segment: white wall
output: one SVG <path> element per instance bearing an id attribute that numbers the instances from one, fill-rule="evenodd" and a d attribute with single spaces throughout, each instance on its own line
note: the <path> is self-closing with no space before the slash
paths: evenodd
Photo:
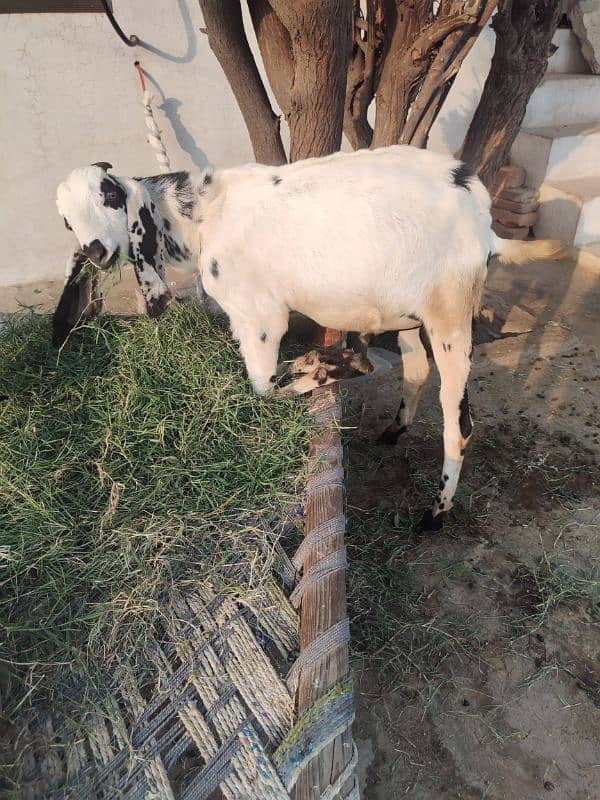
<path id="1" fill-rule="evenodd" d="M 56 186 L 72 168 L 98 161 L 111 161 L 117 174 L 133 175 L 159 172 L 153 152 L 147 143 L 140 89 L 133 61 L 138 58 L 154 81 L 155 114 L 174 169 L 200 167 L 208 160 L 220 167 L 254 159 L 246 129 L 228 85 L 201 29 L 203 23 L 197 0 L 113 0 L 114 13 L 127 34 L 135 33 L 148 45 L 131 49 L 122 44 L 103 14 L 26 14 L 0 15 L 0 95 L 3 101 L 0 119 L 0 236 L 2 243 L 0 262 L 0 285 L 24 284 L 42 280 L 62 279 L 65 260 L 75 242 L 56 213 L 54 198 Z M 489 30 L 478 42 L 465 63 L 432 132 L 431 147 L 456 151 L 476 106 L 493 50 L 493 35 Z"/>
<path id="2" fill-rule="evenodd" d="M 464 61 L 443 106 L 430 131 L 429 148 L 442 152 L 456 153 L 461 146 L 477 106 L 488 74 L 495 45 L 495 34 L 488 25 L 482 32 Z"/>
<path id="3" fill-rule="evenodd" d="M 122 28 L 149 43 L 146 47 L 128 48 L 120 41 L 103 14 L 24 14 L 0 15 L 0 94 L 3 103 L 0 118 L 0 236 L 2 243 L 0 262 L 0 285 L 9 285 L 62 276 L 66 259 L 73 241 L 56 212 L 54 197 L 57 185 L 72 168 L 102 160 L 113 163 L 117 175 L 154 174 L 160 170 L 147 140 L 138 79 L 133 63 L 137 58 L 155 81 L 155 112 L 174 170 L 204 165 L 207 160 L 221 166 L 252 160 L 253 155 L 246 129 L 233 96 L 200 28 L 204 24 L 196 0 L 117 0 L 112 4 Z"/>

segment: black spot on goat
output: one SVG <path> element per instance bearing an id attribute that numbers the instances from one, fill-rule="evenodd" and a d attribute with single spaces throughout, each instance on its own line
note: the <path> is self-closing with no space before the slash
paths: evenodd
<path id="1" fill-rule="evenodd" d="M 171 260 L 179 262 L 186 260 L 190 257 L 190 252 L 184 245 L 183 249 L 176 240 L 169 234 L 165 232 L 164 237 L 164 241 L 167 253 Z"/>
<path id="2" fill-rule="evenodd" d="M 459 424 L 461 435 L 465 440 L 469 438 L 472 432 L 473 427 L 470 412 L 467 388 L 465 387 L 464 393 L 459 405 Z"/>
<path id="3" fill-rule="evenodd" d="M 139 252 L 145 261 L 155 268 L 156 264 L 156 255 L 158 248 L 158 230 L 150 210 L 144 205 L 139 210 L 138 214 L 142 228 L 143 233 L 139 248 Z M 140 266 L 139 257 L 138 259 L 138 266 Z"/>
<path id="4" fill-rule="evenodd" d="M 103 202 L 104 206 L 112 208 L 116 210 L 126 208 L 126 202 L 127 196 L 125 191 L 116 179 L 106 177 L 101 180 L 100 188 L 103 196 Z"/>
<path id="5" fill-rule="evenodd" d="M 471 171 L 463 161 L 458 166 L 451 170 L 451 177 L 454 184 L 456 186 L 470 191 L 469 181 L 474 177 Z"/>

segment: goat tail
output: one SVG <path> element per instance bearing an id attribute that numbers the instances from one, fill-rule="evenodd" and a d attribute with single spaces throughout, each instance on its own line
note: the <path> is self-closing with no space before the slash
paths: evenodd
<path id="1" fill-rule="evenodd" d="M 498 255 L 500 263 L 524 264 L 530 261 L 539 260 L 549 260 L 554 261 L 566 258 L 568 251 L 559 240 L 538 240 L 524 241 L 503 239 L 494 235 L 492 255 Z"/>

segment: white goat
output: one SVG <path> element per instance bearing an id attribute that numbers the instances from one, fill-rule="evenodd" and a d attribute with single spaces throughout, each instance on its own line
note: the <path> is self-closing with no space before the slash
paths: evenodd
<path id="1" fill-rule="evenodd" d="M 424 324 L 441 378 L 440 398 L 444 416 L 444 460 L 439 493 L 423 521 L 426 527 L 438 530 L 454 498 L 466 446 L 472 431 L 467 391 L 471 346 L 471 320 L 478 306 L 490 256 L 517 263 L 537 258 L 561 258 L 558 242 L 519 242 L 499 239 L 491 230 L 490 197 L 482 184 L 462 163 L 450 157 L 405 145 L 312 159 L 276 168 L 253 164 L 237 168 L 134 179 L 108 176 L 106 163 L 76 170 L 58 187 L 57 208 L 78 239 L 83 251 L 101 267 L 108 267 L 120 255 L 130 255 L 150 314 L 155 316 L 167 306 L 171 296 L 163 278 L 166 262 L 200 271 L 204 288 L 227 313 L 255 391 L 262 395 L 272 389 L 281 338 L 287 329 L 290 310 L 298 311 L 325 327 L 369 333 L 397 330 L 404 371 L 403 397 L 395 424 L 386 433 L 387 441 L 395 441 L 412 421 L 429 367 L 418 329 Z"/>

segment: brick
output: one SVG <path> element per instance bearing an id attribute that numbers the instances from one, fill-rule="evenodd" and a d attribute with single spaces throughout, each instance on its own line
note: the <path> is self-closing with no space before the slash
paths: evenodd
<path id="1" fill-rule="evenodd" d="M 529 227 L 535 223 L 537 219 L 537 212 L 531 212 L 524 214 L 519 214 L 509 210 L 493 207 L 492 210 L 492 216 L 493 220 L 499 222 L 504 225 L 510 227 Z"/>
<path id="2" fill-rule="evenodd" d="M 505 200 L 513 202 L 519 202 L 528 203 L 538 200 L 539 194 L 536 190 L 526 186 L 510 189 L 506 188 L 500 191 L 491 191 L 493 198 L 500 197 Z"/>
<path id="3" fill-rule="evenodd" d="M 528 227 L 508 227 L 494 220 L 491 227 L 495 234 L 502 238 L 523 240 L 528 237 L 529 229 Z"/>
<path id="4" fill-rule="evenodd" d="M 497 173 L 494 182 L 494 187 L 501 190 L 506 188 L 508 189 L 521 187 L 524 184 L 526 175 L 525 170 L 521 167 L 513 165 L 507 165 L 500 168 Z"/>
<path id="5" fill-rule="evenodd" d="M 514 212 L 518 214 L 525 214 L 537 211 L 540 203 L 535 199 L 528 202 L 515 202 L 505 198 L 503 193 L 493 198 L 492 206 L 495 208 L 503 209 Z"/>

